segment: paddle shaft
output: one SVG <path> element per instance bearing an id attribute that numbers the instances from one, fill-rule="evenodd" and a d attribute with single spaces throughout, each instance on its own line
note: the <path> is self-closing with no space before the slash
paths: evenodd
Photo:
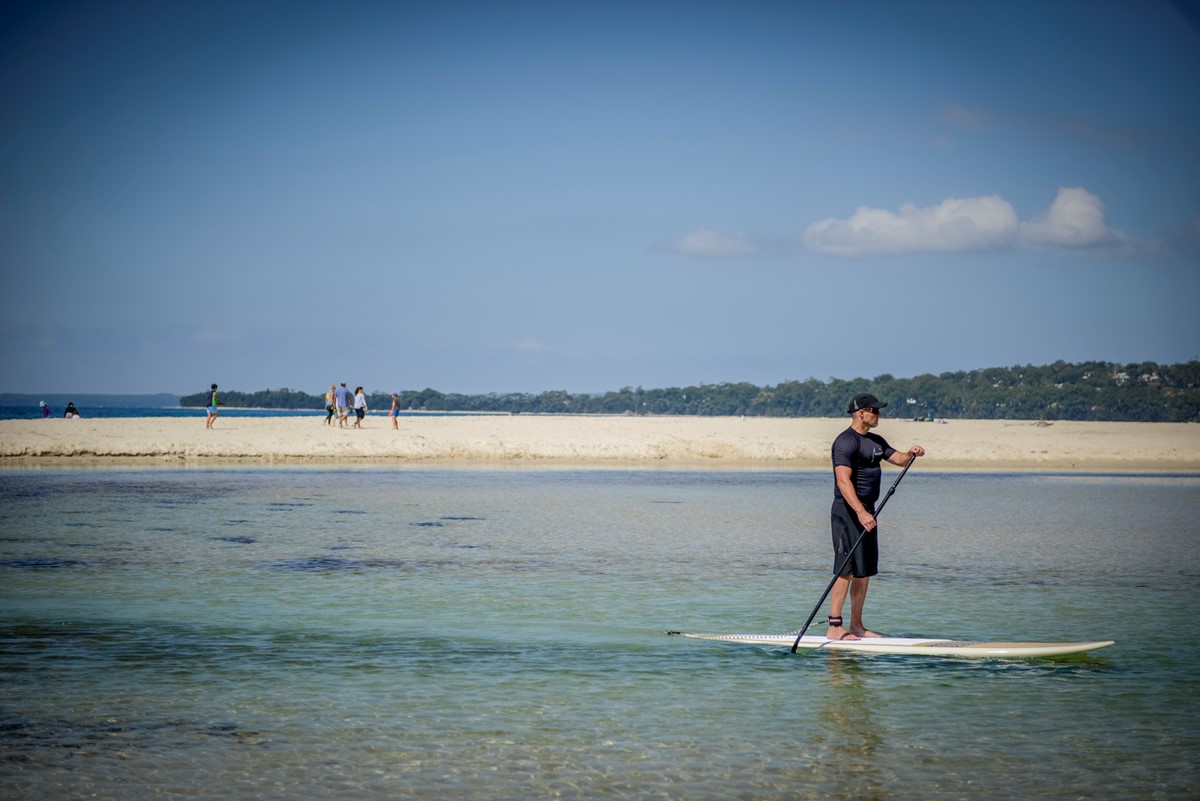
<path id="1" fill-rule="evenodd" d="M 791 649 L 793 655 L 797 652 L 801 639 L 809 628 L 841 574 L 866 535 L 868 529 L 864 528 L 855 541 L 835 571 L 833 576 L 804 625 L 800 630 Z M 908 470 L 916 460 L 917 456 L 910 454 L 910 458 L 877 507 L 873 514 L 876 519 L 892 495 Z"/>

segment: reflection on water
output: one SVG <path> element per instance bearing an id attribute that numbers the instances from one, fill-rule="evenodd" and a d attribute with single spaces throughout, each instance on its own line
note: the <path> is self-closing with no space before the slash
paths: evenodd
<path id="1" fill-rule="evenodd" d="M 1116 648 L 1071 659 L 1008 662 L 812 653 L 697 642 L 662 636 L 664 630 L 789 630 L 801 623 L 827 582 L 829 480 L 825 474 L 398 470 L 373 469 L 0 471 L 0 776 L 7 798 L 467 798 L 910 799 L 984 797 L 1132 799 L 1195 797 L 1200 683 L 1196 678 L 1199 480 L 1190 477 L 966 476 L 911 472 L 883 515 L 883 574 L 872 582 L 870 620 L 888 634 L 969 639 L 1117 639 Z M 1146 638 L 1146 616 L 1170 622 L 1174 637 Z"/>
<path id="2" fill-rule="evenodd" d="M 826 779 L 824 789 L 828 798 L 874 801 L 887 797 L 887 784 L 882 776 L 878 752 L 887 735 L 884 725 L 877 721 L 873 713 L 880 700 L 869 688 L 858 659 L 835 655 L 823 661 L 828 673 L 827 684 L 829 695 L 821 704 L 818 719 L 820 728 L 813 738 L 814 744 L 821 748 L 817 756 L 817 772 Z"/>

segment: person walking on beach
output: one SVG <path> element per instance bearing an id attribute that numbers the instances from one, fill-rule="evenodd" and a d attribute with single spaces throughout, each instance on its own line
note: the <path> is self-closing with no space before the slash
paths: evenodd
<path id="1" fill-rule="evenodd" d="M 399 400 L 397 393 L 393 392 L 391 396 L 392 405 L 388 415 L 391 419 L 392 427 L 394 430 L 398 430 Z"/>
<path id="2" fill-rule="evenodd" d="M 863 610 L 871 577 L 878 572 L 878 528 L 874 515 L 882 480 L 882 460 L 903 468 L 912 458 L 924 455 L 925 451 L 920 445 L 914 445 L 904 452 L 897 451 L 882 437 L 870 431 L 879 425 L 881 409 L 888 404 L 868 393 L 854 396 L 847 411 L 853 416 L 850 426 L 835 439 L 831 449 L 835 483 L 831 519 L 831 528 L 836 570 L 862 531 L 866 534 L 841 574 L 837 576 L 831 589 L 827 639 L 852 640 L 881 636 L 865 628 L 863 621 Z M 848 595 L 851 603 L 851 620 L 848 628 L 843 624 L 842 609 Z"/>
<path id="3" fill-rule="evenodd" d="M 344 381 L 335 390 L 334 396 L 336 408 L 339 420 L 339 428 L 346 427 L 348 414 L 349 402 L 349 392 Z"/>
<path id="4" fill-rule="evenodd" d="M 363 419 L 368 410 L 363 387 L 360 386 L 355 389 L 354 406 L 356 417 L 353 427 L 361 429 Z"/>
<path id="5" fill-rule="evenodd" d="M 335 409 L 334 403 L 335 403 L 334 395 L 335 391 L 335 385 L 331 384 L 328 390 L 325 394 L 325 407 L 327 412 L 326 425 L 331 425 L 331 421 L 333 417 Z"/>
<path id="6" fill-rule="evenodd" d="M 208 399 L 207 406 L 206 428 L 211 430 L 218 416 L 218 384 L 212 383 Z"/>

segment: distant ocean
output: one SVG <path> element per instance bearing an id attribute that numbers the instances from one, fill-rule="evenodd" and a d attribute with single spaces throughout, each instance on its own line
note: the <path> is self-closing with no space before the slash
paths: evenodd
<path id="1" fill-rule="evenodd" d="M 110 406 L 91 406 L 75 403 L 82 418 L 176 417 L 203 417 L 206 411 L 202 408 L 131 406 L 116 405 Z M 324 409 L 258 409 L 221 407 L 220 416 L 237 417 L 323 416 L 327 413 Z M 0 405 L 0 419 L 37 419 L 43 416 L 40 407 L 36 404 Z M 401 412 L 402 416 L 431 416 L 462 415 L 456 412 Z M 51 417 L 63 417 L 65 404 L 51 404 Z M 372 411 L 372 416 L 386 412 Z"/>
<path id="2" fill-rule="evenodd" d="M 75 403 L 80 415 L 85 418 L 171 417 L 203 417 L 205 413 L 203 408 L 128 406 L 88 406 Z M 263 409 L 243 409 L 222 407 L 219 412 L 223 416 L 282 416 L 325 415 L 325 409 L 285 410 Z M 37 404 L 29 405 L 0 405 L 0 419 L 36 419 L 43 417 L 41 409 Z M 63 417 L 65 405 L 51 405 L 51 417 Z"/>

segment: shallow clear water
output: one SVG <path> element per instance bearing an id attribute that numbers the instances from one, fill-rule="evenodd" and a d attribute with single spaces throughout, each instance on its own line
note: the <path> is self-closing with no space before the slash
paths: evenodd
<path id="1" fill-rule="evenodd" d="M 802 625 L 829 579 L 829 477 L 823 473 L 379 469 L 0 470 L 0 776 L 7 798 L 388 799 L 392 798 L 887 799 L 1013 798 L 1184 799 L 1200 794 L 1200 681 L 1194 677 L 1200 637 L 1200 478 L 936 474 L 911 471 L 881 516 L 884 573 L 872 583 L 867 623 L 892 635 L 977 639 L 1117 639 L 1115 648 L 1068 659 L 1018 661 L 809 654 L 668 638 L 663 630 L 782 631 Z"/>

